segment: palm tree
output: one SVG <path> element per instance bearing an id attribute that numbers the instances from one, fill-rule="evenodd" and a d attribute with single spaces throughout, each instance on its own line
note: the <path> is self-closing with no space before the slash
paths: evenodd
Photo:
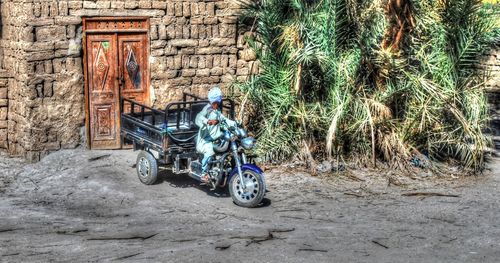
<path id="1" fill-rule="evenodd" d="M 465 166 L 477 170 L 483 168 L 485 147 L 490 143 L 482 132 L 488 120 L 484 90 L 485 72 L 477 67 L 479 57 L 500 37 L 496 8 L 487 8 L 478 0 L 262 0 L 247 5 L 242 20 L 254 20 L 256 37 L 246 40 L 256 53 L 262 65 L 262 73 L 238 85 L 248 96 L 254 106 L 254 123 L 258 128 L 260 143 L 259 152 L 269 160 L 284 160 L 296 155 L 309 162 L 323 158 L 348 158 L 362 164 L 376 164 L 378 159 L 396 167 L 405 168 L 410 157 L 423 154 L 434 160 L 457 159 Z"/>

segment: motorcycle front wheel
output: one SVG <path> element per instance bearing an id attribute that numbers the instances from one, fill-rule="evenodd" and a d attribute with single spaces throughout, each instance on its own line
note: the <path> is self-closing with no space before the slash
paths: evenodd
<path id="1" fill-rule="evenodd" d="M 253 171 L 249 169 L 242 169 L 243 181 L 242 183 L 238 174 L 233 175 L 229 183 L 229 191 L 232 198 L 235 203 L 240 206 L 245 207 L 255 207 L 259 205 L 264 197 L 266 188 L 264 180 L 263 175 Z"/>

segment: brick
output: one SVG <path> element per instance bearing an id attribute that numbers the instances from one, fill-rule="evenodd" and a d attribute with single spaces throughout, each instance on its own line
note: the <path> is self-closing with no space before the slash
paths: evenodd
<path id="1" fill-rule="evenodd" d="M 177 70 L 167 70 L 165 71 L 160 73 L 159 76 L 160 79 L 170 79 L 178 77 L 178 75 L 179 71 Z"/>
<path id="2" fill-rule="evenodd" d="M 223 50 L 219 47 L 201 47 L 196 50 L 196 54 L 215 54 L 219 53 L 219 55 L 222 51 Z"/>
<path id="3" fill-rule="evenodd" d="M 172 46 L 186 47 L 189 46 L 197 46 L 198 42 L 198 40 L 192 39 L 173 39 L 168 41 L 168 43 Z"/>
<path id="4" fill-rule="evenodd" d="M 53 51 L 40 51 L 42 52 L 38 52 L 30 53 L 27 57 L 27 61 L 35 61 L 46 60 L 51 59 L 55 57 L 55 52 Z"/>
<path id="5" fill-rule="evenodd" d="M 196 76 L 204 77 L 206 76 L 210 76 L 210 69 L 206 68 L 208 69 L 198 69 L 196 72 Z"/>
<path id="6" fill-rule="evenodd" d="M 180 39 L 182 39 L 183 35 L 183 26 L 181 25 L 175 25 L 175 38 Z"/>
<path id="7" fill-rule="evenodd" d="M 97 8 L 100 9 L 106 9 L 110 8 L 111 4 L 110 6 L 110 1 L 97 1 L 96 4 Z"/>
<path id="8" fill-rule="evenodd" d="M 183 28 L 183 38 L 185 39 L 189 39 L 190 37 L 190 26 L 188 25 L 184 25 Z"/>
<path id="9" fill-rule="evenodd" d="M 158 38 L 161 40 L 166 40 L 167 38 L 166 26 L 162 24 L 158 25 Z"/>
<path id="10" fill-rule="evenodd" d="M 206 4 L 206 14 L 209 16 L 215 16 L 215 6 L 213 2 L 209 2 L 207 3 Z"/>
<path id="11" fill-rule="evenodd" d="M 0 129 L 6 129 L 8 126 L 8 121 L 4 121 L 0 120 Z"/>
<path id="12" fill-rule="evenodd" d="M 191 78 L 178 77 L 180 78 L 175 78 L 170 80 L 169 82 L 170 84 L 175 86 L 186 85 L 190 85 L 192 82 Z"/>
<path id="13" fill-rule="evenodd" d="M 125 2 L 111 1 L 111 5 L 110 5 L 112 9 L 124 9 L 125 6 Z"/>
<path id="14" fill-rule="evenodd" d="M 218 23 L 218 21 L 217 17 L 205 17 L 204 20 L 204 24 L 207 25 L 213 25 Z"/>
<path id="15" fill-rule="evenodd" d="M 8 106 L 8 100 L 6 99 L 0 99 L 0 107 L 4 107 Z"/>
<path id="16" fill-rule="evenodd" d="M 78 25 L 82 23 L 82 21 L 81 17 L 71 16 L 64 16 L 62 17 L 56 17 L 55 20 L 55 24 L 58 25 L 64 25 L 62 26 L 71 25 Z"/>
<path id="17" fill-rule="evenodd" d="M 171 39 L 175 38 L 175 25 L 169 25 L 166 30 L 167 34 L 167 39 Z"/>
<path id="18" fill-rule="evenodd" d="M 207 15 L 206 14 L 206 4 L 203 2 L 198 2 L 198 6 L 199 14 L 203 16 Z"/>
<path id="19" fill-rule="evenodd" d="M 66 28 L 63 26 L 52 26 L 48 27 L 37 27 L 36 30 L 36 37 L 37 41 L 46 41 L 59 40 L 66 39 Z"/>
<path id="20" fill-rule="evenodd" d="M 168 1 L 167 4 L 166 14 L 169 16 L 175 16 L 175 3 L 171 1 Z"/>
<path id="21" fill-rule="evenodd" d="M 183 69 L 182 72 L 182 77 L 191 77 L 196 75 L 196 70 L 194 69 Z"/>
<path id="22" fill-rule="evenodd" d="M 66 2 L 61 2 L 63 1 L 59 2 L 59 6 L 58 7 L 59 13 L 57 13 L 61 16 L 65 16 L 68 15 L 68 3 Z"/>
<path id="23" fill-rule="evenodd" d="M 220 76 L 223 74 L 223 69 L 220 67 L 213 67 L 212 69 L 211 67 L 210 73 L 211 75 Z"/>
<path id="24" fill-rule="evenodd" d="M 191 25 L 191 38 L 198 38 L 198 26 L 196 25 Z"/>
<path id="25" fill-rule="evenodd" d="M 183 16 L 185 17 L 189 17 L 191 16 L 191 12 L 190 3 L 188 2 L 183 2 L 183 9 L 182 7 L 183 12 Z"/>
<path id="26" fill-rule="evenodd" d="M 72 1 L 68 2 L 68 8 L 71 9 L 81 9 L 83 7 L 83 3 L 80 1 Z"/>
<path id="27" fill-rule="evenodd" d="M 7 98 L 8 92 L 7 88 L 0 88 L 0 99 L 5 99 Z"/>
<path id="28" fill-rule="evenodd" d="M 97 9 L 97 2 L 89 1 L 83 1 L 83 8 L 86 9 Z"/>
<path id="29" fill-rule="evenodd" d="M 139 1 L 139 8 L 146 9 L 150 9 L 151 7 L 151 3 L 152 5 L 151 1 Z"/>
<path id="30" fill-rule="evenodd" d="M 191 16 L 195 16 L 199 14 L 198 3 L 191 3 L 190 10 L 191 8 Z"/>
<path id="31" fill-rule="evenodd" d="M 210 84 L 214 84 L 219 82 L 220 80 L 221 79 L 217 76 L 211 76 L 207 77 L 199 77 L 193 78 L 193 84 L 203 84 L 201 83 Z"/>
<path id="32" fill-rule="evenodd" d="M 159 9 L 166 9 L 167 7 L 167 1 L 153 1 L 152 4 L 152 8 Z"/>
<path id="33" fill-rule="evenodd" d="M 158 35 L 157 27 L 156 25 L 152 25 L 150 28 L 150 37 L 152 40 L 156 40 L 160 37 Z"/>
<path id="34" fill-rule="evenodd" d="M 210 41 L 210 46 L 231 46 L 236 44 L 236 39 L 234 38 L 212 38 Z"/>
<path id="35" fill-rule="evenodd" d="M 182 3 L 180 2 L 176 2 L 175 5 L 175 16 L 179 17 L 183 16 L 182 7 Z"/>
<path id="36" fill-rule="evenodd" d="M 8 108 L 7 107 L 3 107 L 1 108 L 0 109 L 0 120 L 7 120 L 7 112 Z"/>
<path id="37" fill-rule="evenodd" d="M 125 1 L 125 9 L 135 9 L 139 7 L 139 3 L 136 1 Z"/>

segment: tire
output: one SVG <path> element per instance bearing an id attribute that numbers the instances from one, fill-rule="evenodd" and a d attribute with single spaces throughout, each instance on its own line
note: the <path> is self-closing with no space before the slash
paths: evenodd
<path id="1" fill-rule="evenodd" d="M 229 183 L 229 191 L 234 203 L 240 206 L 249 208 L 258 206 L 262 201 L 263 197 L 264 198 L 266 186 L 262 174 L 257 173 L 252 170 L 248 169 L 243 169 L 242 172 L 244 180 L 250 180 L 254 182 L 251 184 L 247 183 L 247 190 L 242 190 L 240 183 L 240 179 L 238 174 L 233 175 Z"/>
<path id="2" fill-rule="evenodd" d="M 156 182 L 158 175 L 158 166 L 157 161 L 152 154 L 146 151 L 141 150 L 137 156 L 136 167 L 137 174 L 139 179 L 143 184 L 150 185 L 154 184 Z"/>

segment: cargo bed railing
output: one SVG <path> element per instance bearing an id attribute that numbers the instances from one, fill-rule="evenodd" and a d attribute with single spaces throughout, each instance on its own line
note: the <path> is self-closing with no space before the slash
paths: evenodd
<path id="1" fill-rule="evenodd" d="M 125 106 L 124 108 L 125 104 L 126 103 L 130 104 L 130 113 L 134 118 L 138 118 L 134 115 L 139 114 L 140 120 L 152 127 L 150 128 L 159 129 L 155 126 L 157 123 L 157 115 L 159 115 L 163 119 L 163 123 L 167 124 L 167 116 L 166 112 L 161 111 L 139 103 L 132 100 L 131 99 L 121 98 L 121 102 L 120 109 L 122 115 L 124 112 Z M 147 110 L 152 113 L 151 123 L 147 123 L 145 119 L 146 114 Z M 138 106 L 140 110 L 139 109 L 139 113 L 136 113 L 135 110 L 136 106 Z"/>

